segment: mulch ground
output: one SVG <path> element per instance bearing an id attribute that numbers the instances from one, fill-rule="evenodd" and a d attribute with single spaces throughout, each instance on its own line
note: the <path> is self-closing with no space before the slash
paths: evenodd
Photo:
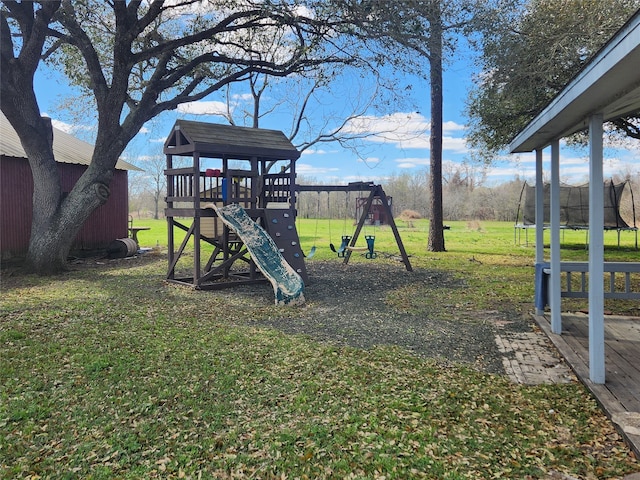
<path id="1" fill-rule="evenodd" d="M 418 283 L 422 292 L 429 292 L 431 297 L 436 298 L 447 289 L 466 288 L 464 282 L 453 278 L 449 273 L 419 269 L 408 273 L 402 264 L 389 261 L 377 260 L 369 262 L 355 262 L 345 265 L 338 261 L 308 261 L 307 266 L 310 279 L 305 289 L 306 304 L 298 315 L 260 320 L 259 324 L 292 334 L 303 334 L 317 340 L 341 345 L 367 349 L 377 346 L 390 345 L 402 347 L 424 357 L 435 358 L 444 363 L 463 363 L 489 373 L 504 373 L 503 356 L 496 343 L 496 335 L 532 331 L 532 319 L 506 304 L 501 310 L 484 311 L 462 309 L 456 313 L 454 319 L 441 318 L 436 314 L 430 314 L 428 307 L 417 314 L 401 312 L 386 301 L 388 292 Z M 273 296 L 270 286 L 239 287 L 239 293 L 246 295 L 264 295 L 266 301 Z"/>

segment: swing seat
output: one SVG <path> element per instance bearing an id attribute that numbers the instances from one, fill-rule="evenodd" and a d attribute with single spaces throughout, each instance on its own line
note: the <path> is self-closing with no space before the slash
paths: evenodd
<path id="1" fill-rule="evenodd" d="M 350 248 L 348 244 L 352 237 L 350 236 L 342 236 L 341 239 L 341 243 L 340 247 L 336 249 L 335 245 L 332 243 L 330 243 L 330 249 L 335 253 L 337 253 L 338 257 L 344 257 L 345 255 L 345 251 Z"/>
<path id="2" fill-rule="evenodd" d="M 341 244 L 337 252 L 339 258 L 340 257 L 344 257 L 345 255 L 345 250 L 347 249 L 349 241 L 350 241 L 352 237 L 350 236 L 344 236 L 344 234 L 341 238 Z"/>
<path id="3" fill-rule="evenodd" d="M 374 259 L 378 256 L 374 250 L 375 236 L 371 235 L 366 235 L 365 239 L 367 243 L 367 248 L 368 252 L 365 254 L 365 258 L 370 259 Z"/>
<path id="4" fill-rule="evenodd" d="M 306 258 L 310 259 L 315 255 L 316 251 L 317 250 L 315 244 L 305 256 Z"/>
<path id="5" fill-rule="evenodd" d="M 365 258 L 370 259 L 374 259 L 378 256 L 374 250 L 375 236 L 371 235 L 365 235 L 365 239 L 367 243 L 367 246 L 358 247 L 354 246 L 346 246 L 346 250 L 353 252 L 365 252 Z"/>

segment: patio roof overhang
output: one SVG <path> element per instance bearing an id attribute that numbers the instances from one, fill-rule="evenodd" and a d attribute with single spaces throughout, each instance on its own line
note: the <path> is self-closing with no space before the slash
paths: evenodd
<path id="1" fill-rule="evenodd" d="M 640 9 L 550 103 L 547 107 L 520 132 L 509 145 L 509 151 L 513 153 L 528 152 L 546 147 L 556 140 L 586 129 L 590 117 L 602 113 L 604 121 L 612 120 L 635 113 L 640 113 Z"/>

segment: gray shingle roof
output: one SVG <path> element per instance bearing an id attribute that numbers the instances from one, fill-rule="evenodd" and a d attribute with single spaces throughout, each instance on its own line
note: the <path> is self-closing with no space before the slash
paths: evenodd
<path id="1" fill-rule="evenodd" d="M 300 153 L 292 144 L 283 132 L 276 130 L 253 128 L 184 120 L 177 120 L 165 144 L 164 152 L 169 154 L 188 155 L 197 152 L 202 156 L 208 157 L 229 156 L 234 159 L 240 159 L 254 157 L 272 160 L 295 160 L 300 157 Z"/>
<path id="2" fill-rule="evenodd" d="M 57 162 L 84 165 L 89 165 L 93 152 L 93 145 L 83 141 L 54 127 L 53 130 L 53 149 L 55 158 Z M 22 158 L 27 158 L 17 134 L 5 116 L 0 111 L 0 155 Z M 142 171 L 139 168 L 123 160 L 119 160 L 116 164 L 116 169 L 125 170 L 135 170 Z"/>

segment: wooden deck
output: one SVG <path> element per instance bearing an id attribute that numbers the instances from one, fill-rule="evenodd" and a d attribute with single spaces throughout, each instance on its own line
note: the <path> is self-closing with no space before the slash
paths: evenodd
<path id="1" fill-rule="evenodd" d="M 602 385 L 592 383 L 589 378 L 588 325 L 588 316 L 584 314 L 562 314 L 562 336 L 551 332 L 549 315 L 534 316 L 538 324 L 551 340 L 581 381 L 592 393 L 637 457 L 640 458 L 640 318 L 634 317 L 605 316 L 605 355 L 606 383 Z"/>

